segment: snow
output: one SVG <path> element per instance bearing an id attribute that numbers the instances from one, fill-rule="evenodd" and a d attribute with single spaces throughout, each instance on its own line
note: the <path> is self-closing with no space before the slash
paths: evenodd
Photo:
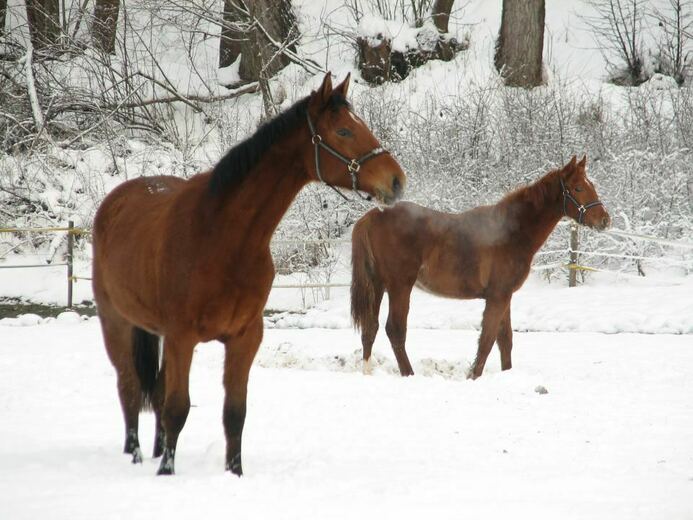
<path id="1" fill-rule="evenodd" d="M 158 463 L 147 457 L 142 465 L 133 466 L 122 452 L 123 426 L 113 370 L 104 351 L 98 321 L 70 311 L 49 319 L 30 313 L 0 321 L 0 519 L 174 518 L 235 516 L 241 518 L 372 518 L 394 514 L 408 517 L 455 518 L 463 517 L 536 519 L 693 519 L 693 277 L 666 270 L 659 264 L 643 279 L 608 273 L 590 274 L 587 284 L 571 289 L 534 274 L 513 299 L 514 369 L 502 373 L 495 349 L 480 380 L 468 381 L 465 376 L 475 353 L 484 302 L 440 299 L 416 290 L 412 296 L 407 349 L 417 376 L 400 379 L 384 329 L 388 298 L 381 308 L 381 330 L 374 347 L 372 376 L 363 376 L 359 336 L 350 328 L 348 288 L 332 289 L 330 301 L 288 289 L 273 289 L 267 307 L 281 312 L 267 317 L 264 340 L 252 371 L 244 443 L 244 477 L 238 480 L 223 471 L 224 440 L 221 422 L 223 349 L 216 343 L 198 346 L 191 374 L 192 410 L 180 440 L 175 478 L 154 477 Z M 146 144 L 124 136 L 83 150 L 57 147 L 50 153 L 61 162 L 59 176 L 52 169 L 41 198 L 59 218 L 87 227 L 99 200 L 120 181 L 140 175 L 175 174 L 186 176 L 215 162 L 223 151 L 254 128 L 262 107 L 258 96 L 246 95 L 224 105 L 219 128 L 208 129 L 185 107 L 177 105 L 175 116 L 186 137 L 181 144 Z M 354 81 L 351 96 L 356 103 L 367 93 L 398 99 L 410 111 L 422 110 L 429 103 L 479 95 L 491 87 L 494 104 L 502 91 L 491 59 L 500 21 L 500 0 L 461 2 L 450 20 L 451 35 L 471 45 L 451 62 L 429 62 L 400 83 L 374 89 Z M 627 100 L 634 90 L 605 84 L 605 59 L 580 15 L 591 15 L 588 4 L 547 0 L 545 50 L 548 86 L 556 95 L 603 100 L 612 118 L 626 118 L 632 109 Z M 349 39 L 334 34 L 389 35 L 396 51 L 415 47 L 421 30 L 367 14 L 358 27 L 343 1 L 294 0 L 302 37 L 299 54 L 332 71 L 339 80 L 355 68 L 355 55 Z M 217 39 L 208 38 L 190 50 L 169 27 L 156 34 L 157 56 L 167 77 L 185 94 L 223 94 L 237 76 L 237 64 L 217 70 Z M 0 269 L 0 296 L 65 305 L 66 267 L 55 264 L 48 268 Z M 323 78 L 292 64 L 271 81 L 276 100 L 285 107 L 318 86 Z M 46 251 L 5 257 L 5 265 L 61 262 L 62 241 L 57 237 Z M 2 174 L 36 176 L 44 167 L 38 154 L 22 166 L 14 156 L 0 156 Z M 671 78 L 656 75 L 643 86 L 669 110 L 676 92 Z M 90 88 L 92 82 L 79 58 L 60 71 L 75 87 Z M 152 451 L 153 419 L 143 414 L 140 430 L 145 456 Z M 74 285 L 75 302 L 93 299 L 89 280 Z M 74 265 L 77 276 L 90 276 L 88 246 Z M 349 281 L 347 257 L 332 282 Z M 200 73 L 193 74 L 181 64 L 190 52 Z M 15 0 L 9 15 L 15 25 L 24 8 Z M 60 210 L 64 200 L 79 201 Z M 312 307 L 303 313 L 304 297 Z"/>
<path id="2" fill-rule="evenodd" d="M 512 298 L 512 321 L 514 330 L 524 331 L 671 334 L 693 334 L 693 277 L 653 281 L 632 280 L 617 282 L 607 279 L 595 280 L 593 285 L 570 288 L 560 284 L 547 284 L 535 274 Z M 467 300 L 443 299 L 414 288 L 408 322 L 410 327 L 433 329 L 470 329 L 479 330 L 484 306 L 484 300 Z M 269 318 L 268 326 L 276 328 L 350 328 L 348 289 L 333 289 L 333 299 L 308 310 L 305 314 L 289 313 L 276 314 Z M 386 294 L 380 312 L 380 321 L 383 325 L 387 318 L 388 303 Z M 273 295 L 269 304 L 272 309 Z"/>
<path id="3" fill-rule="evenodd" d="M 642 89 L 643 88 L 654 90 L 666 90 L 677 89 L 678 85 L 676 81 L 673 77 L 669 76 L 659 73 L 654 73 L 651 78 L 642 85 Z"/>
<path id="4" fill-rule="evenodd" d="M 223 472 L 224 442 L 221 422 L 223 349 L 217 343 L 198 346 L 191 374 L 191 412 L 179 443 L 176 477 L 155 477 L 157 462 L 146 456 L 143 464 L 134 466 L 122 453 L 123 429 L 114 375 L 102 347 L 98 322 L 92 319 L 82 322 L 55 321 L 21 328 L 0 326 L 0 440 L 0 508 L 3 518 L 24 519 L 47 517 L 54 519 L 178 518 L 235 516 L 241 518 L 373 518 L 390 513 L 451 519 L 463 516 L 531 518 L 687 519 L 692 515 L 693 460 L 689 446 L 693 428 L 692 380 L 693 353 L 690 336 L 580 333 L 515 333 L 514 369 L 500 373 L 497 350 L 491 356 L 484 377 L 472 382 L 448 373 L 449 366 L 465 367 L 474 359 L 476 331 L 410 329 L 408 349 L 418 375 L 405 379 L 391 373 L 395 364 L 385 337 L 378 337 L 374 351 L 382 361 L 372 376 L 361 376 L 357 359 L 358 336 L 350 330 L 267 330 L 250 382 L 248 415 L 244 437 L 244 478 L 238 479 Z M 145 456 L 151 451 L 153 417 L 143 415 L 140 430 Z M 535 391 L 538 385 L 548 389 L 544 396 Z M 331 362 L 341 357 L 347 367 Z"/>

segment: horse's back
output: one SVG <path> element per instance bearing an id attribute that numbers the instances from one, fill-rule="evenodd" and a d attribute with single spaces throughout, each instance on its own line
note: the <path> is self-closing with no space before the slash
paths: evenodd
<path id="1" fill-rule="evenodd" d="M 142 177 L 126 181 L 115 188 L 106 196 L 97 211 L 94 221 L 94 233 L 96 238 L 102 237 L 112 226 L 114 222 L 119 222 L 123 220 L 142 221 L 149 213 L 157 211 L 170 202 L 171 198 L 185 185 L 186 181 L 177 177 L 169 176 L 154 176 L 152 177 Z"/>
<path id="2" fill-rule="evenodd" d="M 393 280 L 404 278 L 407 283 L 415 283 L 421 288 L 442 296 L 461 298 L 475 298 L 481 296 L 486 287 L 492 266 L 491 255 L 495 225 L 492 206 L 482 206 L 460 213 L 447 213 L 427 208 L 411 202 L 404 202 L 383 210 L 372 210 L 362 219 L 367 221 L 363 226 L 369 228 L 369 235 L 380 255 L 376 255 L 383 277 Z"/>

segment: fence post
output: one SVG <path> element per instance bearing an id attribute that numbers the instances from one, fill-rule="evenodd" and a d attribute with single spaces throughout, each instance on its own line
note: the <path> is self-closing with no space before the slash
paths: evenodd
<path id="1" fill-rule="evenodd" d="M 578 227 L 575 222 L 571 222 L 570 227 L 570 241 L 569 272 L 569 287 L 575 287 L 577 284 L 577 269 L 573 266 L 576 266 L 578 261 L 578 254 L 577 252 L 579 247 L 578 232 Z"/>
<path id="2" fill-rule="evenodd" d="M 67 275 L 68 281 L 67 304 L 67 308 L 72 308 L 73 292 L 73 251 L 74 235 L 73 231 L 74 227 L 74 222 L 70 220 L 68 223 L 67 250 Z"/>

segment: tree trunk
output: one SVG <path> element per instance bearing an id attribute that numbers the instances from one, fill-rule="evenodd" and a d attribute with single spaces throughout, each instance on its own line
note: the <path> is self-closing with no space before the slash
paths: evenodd
<path id="1" fill-rule="evenodd" d="M 242 51 L 242 42 L 246 37 L 242 27 L 244 23 L 244 18 L 236 8 L 240 6 L 237 0 L 224 0 L 223 23 L 220 40 L 219 63 L 220 68 L 226 67 L 234 63 Z"/>
<path id="2" fill-rule="evenodd" d="M 32 44 L 35 50 L 38 50 L 58 43 L 61 34 L 60 21 L 59 0 L 26 0 L 26 4 L 27 16 Z"/>
<path id="3" fill-rule="evenodd" d="M 359 56 L 358 65 L 363 79 L 372 84 L 380 84 L 390 80 L 391 60 L 391 43 L 389 39 L 384 37 L 378 39 L 378 44 L 376 45 L 367 38 L 358 37 L 357 42 L 359 49 Z"/>
<path id="4" fill-rule="evenodd" d="M 506 85 L 530 88 L 542 84 L 542 61 L 545 9 L 545 0 L 503 0 L 503 6 L 501 26 L 496 48 L 495 62 L 496 69 L 502 74 Z"/>
<path id="5" fill-rule="evenodd" d="M 291 61 L 283 54 L 279 52 L 276 45 L 272 44 L 264 33 L 265 30 L 274 42 L 280 45 L 287 45 L 288 49 L 295 50 L 295 45 L 291 42 L 295 40 L 297 36 L 295 17 L 292 12 L 290 0 L 245 0 L 244 4 L 248 9 L 250 17 L 246 22 L 250 27 L 241 43 L 241 52 L 242 56 L 239 71 L 242 80 L 257 81 L 262 73 L 268 79 Z M 255 21 L 261 24 L 262 28 L 256 26 Z"/>
<path id="6" fill-rule="evenodd" d="M 0 0 L 0 37 L 4 36 L 5 30 L 6 20 L 7 4 L 7 0 Z"/>
<path id="7" fill-rule="evenodd" d="M 111 54 L 115 54 L 115 45 L 117 25 L 120 4 L 119 0 L 96 0 L 94 10 L 94 23 L 92 29 L 92 39 L 96 47 L 104 52 Z"/>
<path id="8" fill-rule="evenodd" d="M 449 20 L 454 0 L 435 0 L 432 10 L 431 18 L 432 18 L 434 24 L 440 33 L 448 33 L 448 28 Z"/>

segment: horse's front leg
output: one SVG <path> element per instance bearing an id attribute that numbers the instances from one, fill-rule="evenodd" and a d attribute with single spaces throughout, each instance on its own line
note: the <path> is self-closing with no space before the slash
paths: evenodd
<path id="1" fill-rule="evenodd" d="M 500 323 L 509 306 L 510 300 L 510 296 L 504 296 L 500 297 L 490 297 L 486 299 L 486 304 L 482 320 L 482 330 L 479 338 L 477 354 L 468 377 L 474 379 L 480 377 L 483 371 L 488 356 L 497 337 Z"/>
<path id="2" fill-rule="evenodd" d="M 511 354 L 512 348 L 512 341 L 513 335 L 512 330 L 510 308 L 509 304 L 505 314 L 501 320 L 497 337 L 497 341 L 500 352 L 501 360 L 501 370 L 508 370 L 512 368 Z"/>
<path id="3" fill-rule="evenodd" d="M 225 390 L 223 417 L 226 439 L 226 469 L 239 476 L 242 476 L 241 444 L 246 412 L 247 385 L 251 366 L 262 339 L 263 333 L 263 327 L 262 316 L 258 316 L 245 330 L 240 336 L 228 339 L 225 343 L 225 361 L 223 382 Z"/>

